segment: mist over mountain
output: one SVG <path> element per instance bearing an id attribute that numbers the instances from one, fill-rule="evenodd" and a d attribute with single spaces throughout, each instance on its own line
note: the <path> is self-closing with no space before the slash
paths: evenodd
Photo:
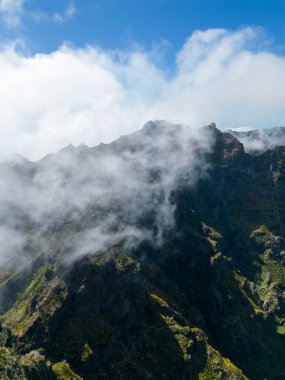
<path id="1" fill-rule="evenodd" d="M 57 153 L 48 155 L 35 163 L 20 156 L 0 164 L 0 321 L 0 372 L 3 379 L 91 379 L 192 379 L 196 380 L 219 379 L 281 380 L 285 378 L 284 354 L 285 350 L 285 219 L 285 128 L 244 132 L 233 131 L 221 132 L 214 124 L 198 129 L 162 121 L 150 121 L 140 130 L 113 142 L 95 147 L 69 145 Z"/>
<path id="2" fill-rule="evenodd" d="M 270 129 L 259 129 L 244 131 L 240 130 L 228 130 L 227 132 L 231 134 L 238 139 L 244 146 L 246 151 L 254 154 L 258 154 L 266 150 L 274 148 L 278 146 L 285 146 L 285 127 L 275 127 Z"/>
<path id="3" fill-rule="evenodd" d="M 175 188 L 183 185 L 194 186 L 198 180 L 207 174 L 208 164 L 205 157 L 211 151 L 212 128 L 197 131 L 185 126 L 156 121 L 147 123 L 141 131 L 122 137 L 111 144 L 92 148 L 82 145 L 76 148 L 71 145 L 63 149 L 57 154 L 51 154 L 36 162 L 31 162 L 20 157 L 9 163 L 4 163 L 0 169 L 1 173 L 0 203 L 2 207 L 2 227 L 0 257 L 3 262 L 15 253 L 14 240 L 23 247 L 28 244 L 26 231 L 22 234 L 23 224 L 36 231 L 37 241 L 42 241 L 44 252 L 49 252 L 48 241 L 45 236 L 51 230 L 75 222 L 73 234 L 68 234 L 61 248 L 69 250 L 68 258 L 98 251 L 111 246 L 124 240 L 126 245 L 138 244 L 141 240 L 151 240 L 153 244 L 160 244 L 164 235 L 173 225 L 174 206 L 171 197 Z M 5 239 L 8 233 L 15 237 L 12 239 Z M 10 248 L 10 240 L 14 242 Z"/>

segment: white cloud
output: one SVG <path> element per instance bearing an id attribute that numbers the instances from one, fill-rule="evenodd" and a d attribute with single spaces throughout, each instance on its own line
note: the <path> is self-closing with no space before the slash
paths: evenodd
<path id="1" fill-rule="evenodd" d="M 171 79 L 151 61 L 151 55 L 144 52 L 108 52 L 95 47 L 76 49 L 65 46 L 50 54 L 38 54 L 27 58 L 11 48 L 5 48 L 0 54 L 0 151 L 4 153 L 13 151 L 18 152 L 32 159 L 36 159 L 51 151 L 55 151 L 69 143 L 95 145 L 102 141 L 107 142 L 141 127 L 144 122 L 150 119 L 161 119 L 193 125 L 202 125 L 215 120 L 220 127 L 229 128 L 247 125 L 257 128 L 285 124 L 284 100 L 285 96 L 285 59 L 267 51 L 255 51 L 251 48 L 260 43 L 259 31 L 249 28 L 233 32 L 226 30 L 215 29 L 193 33 L 178 54 L 175 73 Z"/>
<path id="2" fill-rule="evenodd" d="M 20 25 L 21 21 L 21 17 L 23 10 L 23 6 L 24 0 L 0 0 L 0 11 L 1 17 L 5 24 L 9 27 L 16 27 Z"/>
<path id="3" fill-rule="evenodd" d="M 43 20 L 48 20 L 53 21 L 58 23 L 62 23 L 68 19 L 72 18 L 76 12 L 76 9 L 73 1 L 69 2 L 66 8 L 61 12 L 56 12 L 50 15 L 46 12 L 40 11 L 39 10 L 33 11 L 27 11 L 24 6 L 27 0 L 0 0 L 0 16 L 5 26 L 9 28 L 16 28 L 21 26 L 23 17 L 28 16 L 32 20 L 37 22 L 41 22 Z"/>
<path id="4" fill-rule="evenodd" d="M 73 2 L 72 3 L 71 1 L 62 13 L 58 12 L 54 13 L 53 18 L 54 21 L 60 23 L 61 23 L 67 20 L 68 19 L 72 18 L 76 12 L 76 10 L 75 6 Z"/>

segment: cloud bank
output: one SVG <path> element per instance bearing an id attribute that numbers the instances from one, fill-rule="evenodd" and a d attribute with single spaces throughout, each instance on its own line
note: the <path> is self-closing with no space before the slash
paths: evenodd
<path id="1" fill-rule="evenodd" d="M 49 54 L 23 55 L 12 46 L 6 46 L 0 54 L 0 154 L 20 153 L 30 159 L 35 160 L 70 143 L 77 145 L 85 143 L 91 146 L 103 142 L 109 142 L 123 134 L 136 130 L 146 121 L 152 119 L 165 119 L 172 122 L 199 126 L 215 121 L 220 128 L 233 128 L 246 125 L 255 128 L 268 127 L 285 124 L 285 111 L 283 102 L 285 97 L 285 58 L 271 53 L 262 47 L 263 34 L 259 29 L 246 28 L 236 31 L 213 29 L 193 32 L 177 55 L 175 68 L 170 76 L 156 64 L 152 54 L 142 50 L 126 51 L 106 51 L 94 46 L 79 49 L 66 45 L 61 46 L 58 50 Z"/>

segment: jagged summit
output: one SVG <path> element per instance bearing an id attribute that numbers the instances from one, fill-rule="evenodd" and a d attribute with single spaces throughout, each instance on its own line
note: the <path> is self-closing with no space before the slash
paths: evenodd
<path id="1" fill-rule="evenodd" d="M 231 155 L 231 149 L 242 150 L 241 144 L 237 142 L 238 136 L 235 136 L 234 133 L 224 132 L 220 131 L 214 122 L 197 130 L 185 125 L 171 123 L 164 120 L 152 120 L 154 121 L 149 121 L 140 129 L 128 135 L 125 135 L 120 137 L 109 144 L 102 143 L 94 147 L 89 147 L 84 144 L 77 146 L 71 144 L 63 148 L 56 154 L 47 155 L 40 161 L 44 161 L 56 158 L 57 156 L 72 155 L 81 156 L 95 154 L 93 155 L 108 154 L 112 153 L 117 154 L 128 151 L 134 151 L 144 149 L 147 145 L 151 145 L 156 141 L 158 146 L 163 146 L 165 136 L 167 136 L 173 140 L 182 133 L 183 130 L 193 132 L 192 136 L 199 135 L 199 139 L 209 140 L 209 146 L 212 142 L 214 147 L 218 150 L 217 155 L 221 155 L 220 159 L 226 158 L 229 162 L 232 157 L 238 156 L 237 152 Z M 228 151 L 223 153 L 223 149 Z M 186 138 L 187 132 L 183 138 Z M 238 144 L 240 148 L 236 148 Z"/>
<path id="2" fill-rule="evenodd" d="M 74 155 L 81 156 L 87 155 L 92 152 L 94 154 L 113 151 L 117 153 L 131 147 L 134 149 L 140 149 L 143 145 L 148 143 L 146 138 L 155 139 L 160 138 L 166 134 L 172 134 L 174 137 L 180 129 L 187 126 L 170 123 L 164 120 L 155 120 L 145 123 L 144 127 L 128 135 L 122 136 L 113 142 L 109 144 L 102 143 L 94 147 L 89 147 L 83 143 L 77 146 L 70 144 L 62 149 L 57 153 L 49 154 L 40 160 L 43 162 L 56 159 L 57 155 L 64 156 Z M 201 128 L 202 134 L 213 136 L 213 138 L 217 143 L 217 149 L 221 149 L 220 145 L 221 141 L 229 146 L 227 149 L 231 150 L 232 148 L 236 151 L 233 155 L 229 152 L 224 155 L 230 159 L 231 156 L 239 155 L 238 151 L 242 151 L 242 147 L 237 143 L 237 139 L 244 147 L 245 151 L 254 154 L 259 154 L 268 149 L 272 149 L 276 146 L 285 145 L 285 127 L 276 127 L 269 129 L 255 130 L 245 131 L 227 130 L 223 132 L 217 128 L 217 124 L 213 122 L 208 125 Z M 20 159 L 17 159 L 18 163 L 21 164 Z M 232 135 L 236 140 L 231 139 Z M 29 161 L 22 157 L 22 160 Z M 235 144 L 235 148 L 230 146 Z"/>
<path id="3" fill-rule="evenodd" d="M 242 157 L 244 151 L 257 155 L 268 149 L 271 149 L 277 146 L 281 146 L 285 145 L 285 127 L 276 127 L 269 129 L 258 129 L 246 131 L 227 130 L 223 132 L 217 128 L 217 124 L 213 122 L 201 129 L 202 134 L 211 135 L 215 141 L 214 145 L 219 152 L 216 153 L 222 157 L 224 155 L 225 160 L 229 161 L 233 158 Z M 143 145 L 148 143 L 147 139 L 158 139 L 167 134 L 175 135 L 184 126 L 177 124 L 173 124 L 163 120 L 155 120 L 145 123 L 143 128 L 128 135 L 122 136 L 110 144 L 102 144 L 90 148 L 84 144 L 77 146 L 71 144 L 59 151 L 59 154 L 74 154 L 83 156 L 91 152 L 96 154 L 100 151 L 100 153 L 113 151 L 117 153 L 126 149 L 141 149 Z M 46 156 L 49 158 L 55 154 Z M 223 148 L 227 151 L 223 153 Z"/>

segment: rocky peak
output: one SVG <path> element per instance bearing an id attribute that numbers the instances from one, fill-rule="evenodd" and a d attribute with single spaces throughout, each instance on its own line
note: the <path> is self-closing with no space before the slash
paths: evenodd
<path id="1" fill-rule="evenodd" d="M 245 153 L 243 145 L 236 137 L 231 134 L 226 132 L 222 132 L 217 128 L 215 123 L 211 123 L 209 126 L 204 127 L 205 131 L 213 136 L 214 140 L 213 151 L 212 157 L 214 161 L 219 164 L 224 164 L 243 159 L 245 157 Z"/>

